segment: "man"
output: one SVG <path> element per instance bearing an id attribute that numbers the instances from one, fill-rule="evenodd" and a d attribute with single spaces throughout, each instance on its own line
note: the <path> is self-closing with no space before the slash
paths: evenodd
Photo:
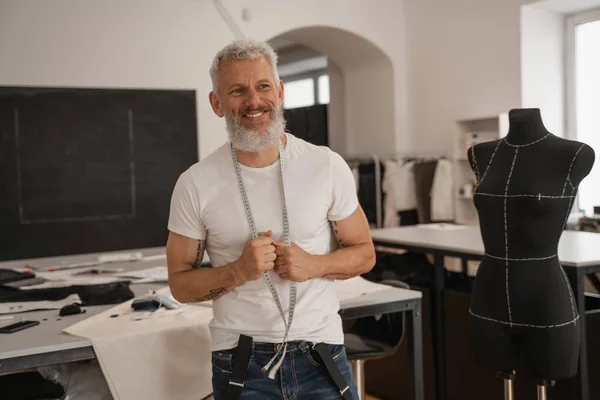
<path id="1" fill-rule="evenodd" d="M 225 118 L 230 141 L 182 174 L 175 185 L 171 204 L 167 250 L 170 290 L 179 302 L 199 302 L 213 300 L 214 317 L 210 324 L 212 337 L 213 387 L 216 400 L 225 399 L 228 392 L 241 391 L 242 399 L 330 399 L 349 398 L 349 392 L 358 400 L 343 345 L 343 334 L 334 280 L 350 278 L 369 271 L 375 263 L 375 254 L 367 220 L 358 202 L 352 173 L 343 159 L 326 147 L 314 146 L 286 132 L 282 107 L 285 89 L 277 74 L 276 54 L 266 43 L 251 41 L 235 41 L 217 53 L 210 71 L 213 87 L 208 99 L 216 115 Z M 206 248 L 213 268 L 199 268 Z M 336 249 L 330 229 L 334 229 L 342 248 Z M 241 366 L 241 378 L 235 370 L 236 360 Z M 328 369 L 334 362 L 337 370 Z"/>

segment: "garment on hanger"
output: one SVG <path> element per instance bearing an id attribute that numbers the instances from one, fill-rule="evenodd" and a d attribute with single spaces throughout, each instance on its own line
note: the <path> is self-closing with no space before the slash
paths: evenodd
<path id="1" fill-rule="evenodd" d="M 452 221 L 454 217 L 453 188 L 453 184 L 452 165 L 449 160 L 444 159 L 440 159 L 437 164 L 430 194 L 431 200 L 431 221 Z"/>
<path id="2" fill-rule="evenodd" d="M 358 200 L 364 211 L 368 221 L 371 225 L 377 223 L 376 204 L 376 187 L 375 162 L 369 162 L 367 163 L 361 163 L 358 168 L 359 170 L 359 181 Z"/>
<path id="3" fill-rule="evenodd" d="M 384 208 L 383 228 L 392 227 L 400 226 L 399 216 L 397 210 L 396 197 L 397 175 L 397 162 L 395 161 L 389 160 L 384 162 L 384 166 L 386 172 L 382 182 L 382 188 L 385 197 L 383 206 Z"/>
<path id="4" fill-rule="evenodd" d="M 417 208 L 414 174 L 414 161 L 407 162 L 396 162 L 395 179 L 395 193 L 396 211 L 405 211 L 415 209 Z"/>
<path id="5" fill-rule="evenodd" d="M 423 224 L 431 222 L 431 201 L 430 194 L 432 185 L 437 162 L 437 160 L 425 161 L 419 162 L 414 165 L 414 185 L 417 202 L 417 208 L 419 216 L 419 223 Z"/>

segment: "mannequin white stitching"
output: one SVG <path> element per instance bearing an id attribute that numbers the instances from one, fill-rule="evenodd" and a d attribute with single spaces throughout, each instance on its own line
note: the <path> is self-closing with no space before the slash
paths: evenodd
<path id="1" fill-rule="evenodd" d="M 575 161 L 579 153 L 583 148 L 585 145 L 584 143 L 577 151 L 574 156 L 570 164 L 566 179 L 563 188 L 562 195 L 563 193 L 563 196 L 566 189 L 567 182 L 569 184 L 573 190 L 574 188 L 570 180 L 570 174 Z"/>
<path id="2" fill-rule="evenodd" d="M 534 194 L 518 194 L 506 195 L 490 193 L 484 193 L 478 192 L 474 194 L 476 195 L 489 196 L 495 197 L 510 198 L 521 197 L 544 198 L 550 198 L 563 199 L 572 198 L 576 196 L 570 195 L 572 196 L 567 195 L 555 196 L 548 195 Z"/>
<path id="3" fill-rule="evenodd" d="M 550 259 L 554 258 L 558 256 L 557 254 L 551 255 L 553 256 L 534 258 L 516 258 L 500 257 L 492 255 L 488 253 L 483 254 L 490 258 L 492 258 L 507 261 L 537 261 Z"/>
<path id="4" fill-rule="evenodd" d="M 518 149 L 519 148 L 515 149 L 515 153 L 505 188 L 504 209 L 505 240 L 506 271 L 506 289 L 508 312 L 509 316 L 509 320 L 512 327 L 512 316 L 510 303 L 509 288 L 509 280 L 508 271 L 509 263 L 508 259 L 509 255 L 508 242 L 507 216 L 507 201 L 508 189 L 515 163 L 518 153 Z"/>
<path id="5" fill-rule="evenodd" d="M 485 178 L 485 176 L 486 176 L 498 149 L 502 141 L 498 141 L 498 143 L 495 148 L 490 159 L 482 177 L 480 181 L 479 182 L 478 186 L 480 186 Z"/>
<path id="6" fill-rule="evenodd" d="M 553 328 L 560 327 L 575 323 L 579 318 L 578 314 L 572 321 L 559 324 L 551 325 L 541 325 L 523 324 L 511 322 L 502 321 L 491 318 L 486 317 L 476 314 L 470 309 L 469 311 L 471 315 L 478 318 L 502 324 L 513 326 L 527 327 L 534 328 Z"/>
<path id="7" fill-rule="evenodd" d="M 550 132 L 543 137 L 532 142 L 526 144 L 520 145 L 516 145 L 509 143 L 505 136 L 504 141 L 507 145 L 508 145 L 515 148 L 526 147 L 532 145 L 541 141 L 545 139 L 551 135 Z"/>
<path id="8" fill-rule="evenodd" d="M 568 280 L 566 273 L 562 267 L 559 262 L 558 266 L 562 273 L 569 293 L 572 307 L 573 315 L 574 319 L 577 315 L 575 307 L 574 297 L 572 291 L 571 286 Z"/>

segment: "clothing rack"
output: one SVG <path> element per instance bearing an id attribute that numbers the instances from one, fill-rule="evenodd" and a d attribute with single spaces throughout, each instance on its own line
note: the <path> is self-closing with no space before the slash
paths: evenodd
<path id="1" fill-rule="evenodd" d="M 381 190 L 381 162 L 379 156 L 376 154 L 372 154 L 369 156 L 355 156 L 348 158 L 346 158 L 346 162 L 349 164 L 350 168 L 357 166 L 364 162 L 373 162 L 375 170 L 375 180 L 376 202 L 376 227 L 378 228 L 382 227 L 383 223 L 382 205 Z"/>
<path id="2" fill-rule="evenodd" d="M 368 155 L 361 154 L 344 157 L 351 169 L 367 162 L 373 162 L 375 166 L 376 216 L 376 228 L 383 228 L 383 204 L 381 192 L 382 184 L 381 161 L 390 160 L 400 162 L 409 162 L 413 161 L 420 162 L 436 161 L 447 157 L 443 155 L 419 154 L 414 153 L 400 154 L 396 154 L 383 157 L 373 153 Z"/>

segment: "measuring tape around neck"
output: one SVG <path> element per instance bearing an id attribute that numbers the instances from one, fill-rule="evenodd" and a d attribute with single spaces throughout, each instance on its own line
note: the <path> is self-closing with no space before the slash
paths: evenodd
<path id="1" fill-rule="evenodd" d="M 287 340 L 293 317 L 296 301 L 296 282 L 290 282 L 290 300 L 288 318 L 286 322 L 286 320 L 282 305 L 276 289 L 271 280 L 267 271 L 265 271 L 263 276 L 277 306 L 285 326 L 285 334 L 283 340 L 283 345 L 267 365 L 263 366 L 263 371 L 268 370 L 283 349 L 283 354 L 280 360 L 269 374 L 269 378 L 274 378 L 274 376 L 284 358 L 287 347 Z M 245 188 L 235 150 L 232 145 L 230 146 L 232 158 L 239 189 L 242 197 L 247 218 L 253 239 L 257 238 L 258 234 Z M 291 246 L 288 214 L 287 210 L 285 192 L 285 163 L 283 143 L 279 139 L 279 161 L 281 176 L 283 220 L 283 238 L 284 246 Z"/>

